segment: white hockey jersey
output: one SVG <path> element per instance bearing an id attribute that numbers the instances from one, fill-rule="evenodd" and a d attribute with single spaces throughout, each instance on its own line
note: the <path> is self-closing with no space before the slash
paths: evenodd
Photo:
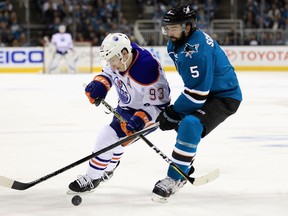
<path id="1" fill-rule="evenodd" d="M 68 50 L 73 48 L 73 42 L 72 37 L 70 33 L 56 33 L 52 35 L 51 43 L 56 47 L 56 51 L 57 51 L 64 54 L 68 52 Z"/>
<path id="2" fill-rule="evenodd" d="M 129 67 L 125 72 L 113 71 L 113 69 L 109 67 L 104 67 L 99 75 L 107 78 L 114 85 L 117 90 L 119 98 L 119 106 L 124 109 L 144 110 L 146 112 L 150 115 L 152 119 L 151 121 L 155 121 L 161 110 L 161 109 L 170 104 L 170 89 L 164 72 L 159 62 L 149 51 L 142 48 L 137 45 L 132 43 L 133 51 L 133 59 L 132 63 Z"/>

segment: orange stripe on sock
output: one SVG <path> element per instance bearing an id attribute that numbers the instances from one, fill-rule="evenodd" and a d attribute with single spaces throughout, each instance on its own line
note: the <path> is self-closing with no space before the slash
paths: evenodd
<path id="1" fill-rule="evenodd" d="M 91 159 L 90 162 L 95 165 L 99 167 L 102 167 L 103 168 L 107 167 L 108 163 L 102 163 L 93 159 Z"/>
<path id="2" fill-rule="evenodd" d="M 110 160 L 117 161 L 121 160 L 120 159 L 120 157 L 114 157 Z"/>

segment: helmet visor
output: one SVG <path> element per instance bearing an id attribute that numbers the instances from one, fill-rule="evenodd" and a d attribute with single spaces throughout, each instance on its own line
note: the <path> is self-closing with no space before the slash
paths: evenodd
<path id="1" fill-rule="evenodd" d="M 118 56 L 114 55 L 116 56 L 114 56 L 111 58 L 107 60 L 107 65 L 112 68 L 116 68 L 118 65 L 119 67 L 119 65 L 121 61 Z"/>
<path id="2" fill-rule="evenodd" d="M 170 25 L 171 24 L 162 26 L 162 33 L 165 35 L 173 35 L 178 34 L 178 33 L 183 31 L 183 25 L 179 24 L 172 24 Z M 184 28 L 185 30 L 185 25 Z"/>

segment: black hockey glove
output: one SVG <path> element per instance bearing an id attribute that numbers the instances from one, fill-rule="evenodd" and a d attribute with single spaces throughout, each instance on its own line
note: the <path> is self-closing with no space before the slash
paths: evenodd
<path id="1" fill-rule="evenodd" d="M 159 126 L 161 130 L 165 131 L 166 130 L 170 130 L 178 128 L 178 126 L 182 119 L 180 115 L 176 112 L 173 109 L 173 105 L 169 105 L 171 106 L 166 107 L 159 115 L 156 120 L 156 122 L 159 122 Z"/>

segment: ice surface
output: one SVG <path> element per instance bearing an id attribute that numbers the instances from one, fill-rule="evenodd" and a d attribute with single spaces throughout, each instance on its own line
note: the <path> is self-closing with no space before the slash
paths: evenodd
<path id="1" fill-rule="evenodd" d="M 199 144 L 197 157 L 195 163 L 197 176 L 219 167 L 222 173 L 217 180 L 207 185 L 196 187 L 188 184 L 165 204 L 153 203 L 150 198 L 152 189 L 157 180 L 166 176 L 167 163 L 147 145 L 141 141 L 127 147 L 119 167 L 110 181 L 101 185 L 94 193 L 84 196 L 82 204 L 76 207 L 71 204 L 71 196 L 66 194 L 68 184 L 80 174 L 86 173 L 87 162 L 24 191 L 17 191 L 0 186 L 0 216 L 23 216 L 72 215 L 99 216 L 109 215 L 130 216 L 173 216 L 177 215 L 210 216 L 214 215 L 225 216 L 288 216 L 288 82 L 288 73 L 264 72 L 237 73 L 242 87 L 244 99 L 239 111 L 224 122 Z M 93 74 L 75 75 L 10 74 L 0 74 L 0 175 L 12 178 L 22 182 L 29 182 L 55 171 L 90 154 L 93 146 L 96 135 L 102 125 L 110 122 L 113 114 L 105 114 L 105 108 L 91 106 L 83 93 L 82 83 L 88 83 L 92 78 Z M 165 153 L 170 156 L 176 134 L 172 131 L 164 132 L 158 130 L 146 137 Z M 182 82 L 176 73 L 166 73 L 172 89 L 172 101 L 182 91 Z M 113 88 L 106 100 L 115 106 L 118 100 Z"/>

